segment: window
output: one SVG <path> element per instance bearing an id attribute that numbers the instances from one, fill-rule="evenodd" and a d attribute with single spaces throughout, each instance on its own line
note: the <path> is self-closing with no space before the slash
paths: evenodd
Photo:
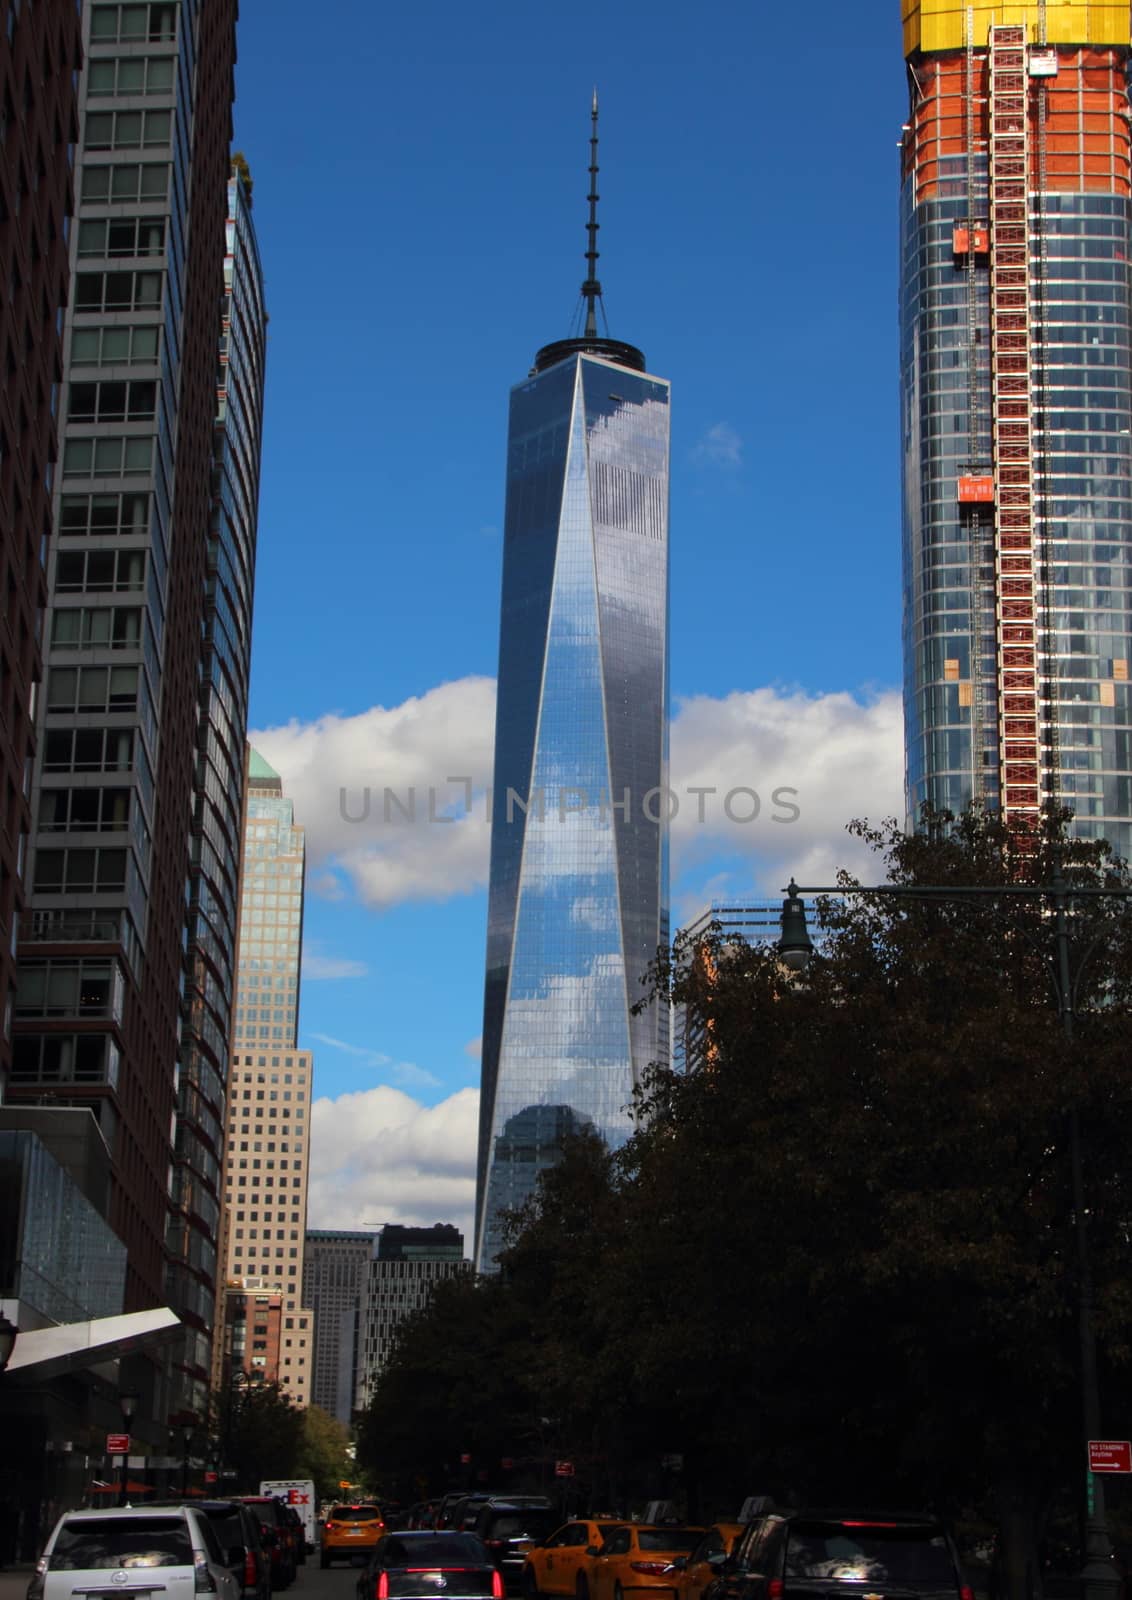
<path id="1" fill-rule="evenodd" d="M 163 253 L 165 242 L 165 220 L 161 217 L 85 220 L 80 223 L 78 242 L 78 254 L 80 258 L 86 256 L 138 256 L 159 255 Z"/>
<path id="2" fill-rule="evenodd" d="M 10 1081 L 14 1083 L 57 1082 L 95 1083 L 100 1082 L 117 1083 L 118 1051 L 104 1032 L 77 1035 L 19 1035 L 13 1042 Z"/>
<path id="3" fill-rule="evenodd" d="M 141 607 L 88 607 L 53 611 L 51 644 L 56 648 L 85 648 L 99 646 L 114 648 L 137 648 L 141 641 Z"/>
<path id="4" fill-rule="evenodd" d="M 145 552 L 136 549 L 87 551 L 81 548 L 73 551 L 61 551 L 56 559 L 55 586 L 57 592 L 123 592 L 140 590 L 144 587 L 145 569 Z"/>
<path id="5" fill-rule="evenodd" d="M 131 111 L 88 112 L 84 128 L 84 148 L 88 151 L 114 151 L 164 146 L 169 143 L 171 126 L 171 112 L 164 110 Z"/>
<path id="6" fill-rule="evenodd" d="M 171 92 L 174 81 L 174 56 L 153 56 L 147 57 L 104 58 L 91 60 L 88 67 L 88 93 L 89 97 L 118 95 L 144 95 Z"/>
<path id="7" fill-rule="evenodd" d="M 128 40 L 144 40 L 150 42 L 174 41 L 176 34 L 176 5 L 165 0 L 158 3 L 94 5 L 91 17 L 91 44 L 98 44 Z"/>
<path id="8" fill-rule="evenodd" d="M 44 736 L 44 771 L 128 771 L 132 765 L 134 733 L 131 729 L 104 728 L 48 729 Z"/>
<path id="9" fill-rule="evenodd" d="M 82 197 L 85 202 L 114 202 L 165 201 L 167 197 L 169 168 L 165 163 L 146 163 L 142 164 L 100 165 L 84 165 L 82 177 Z"/>
<path id="10" fill-rule="evenodd" d="M 69 385 L 68 419 L 73 422 L 101 422 L 150 420 L 156 415 L 156 383 L 148 380 L 120 381 L 107 380 L 100 382 L 80 382 Z"/>
<path id="11" fill-rule="evenodd" d="M 136 474 L 148 474 L 152 465 L 153 438 L 149 435 L 139 436 L 111 436 L 103 438 L 68 439 L 64 449 L 64 477 L 118 476 Z"/>
<path id="12" fill-rule="evenodd" d="M 91 788 L 77 789 L 47 789 L 41 793 L 38 823 L 40 831 L 123 831 L 129 827 L 131 790 L 123 788 Z"/>
<path id="13" fill-rule="evenodd" d="M 21 963 L 18 992 L 15 1007 L 16 1017 L 54 1017 L 71 1015 L 101 1017 L 120 1015 L 123 980 L 117 964 L 109 960 L 91 959 L 52 958 L 46 961 Z"/>
<path id="14" fill-rule="evenodd" d="M 124 889 L 126 878 L 126 850 L 104 848 L 43 849 L 37 853 L 35 871 L 35 889 L 47 893 L 68 893 L 115 892 Z"/>
<path id="15" fill-rule="evenodd" d="M 148 530 L 150 497 L 146 493 L 122 494 L 112 493 L 99 495 L 64 495 L 61 502 L 59 531 L 62 536 L 119 535 L 143 536 Z M 143 332 L 148 330 L 137 329 L 124 331 Z M 108 329 L 95 331 L 112 332 Z"/>
<path id="16" fill-rule="evenodd" d="M 137 708 L 138 686 L 138 670 L 137 666 L 119 667 L 96 666 L 80 668 L 51 668 L 48 679 L 48 712 L 91 712 L 132 711 Z"/>
<path id="17" fill-rule="evenodd" d="M 161 304 L 163 274 L 159 271 L 95 272 L 78 273 L 76 279 L 75 312 L 102 312 L 116 310 L 159 309 Z"/>

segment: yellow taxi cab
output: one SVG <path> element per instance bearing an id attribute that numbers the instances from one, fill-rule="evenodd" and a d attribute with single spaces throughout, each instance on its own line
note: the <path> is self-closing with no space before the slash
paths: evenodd
<path id="1" fill-rule="evenodd" d="M 683 1575 L 673 1568 L 673 1563 L 690 1555 L 706 1531 L 701 1527 L 676 1527 L 642 1524 L 626 1524 L 608 1531 L 599 1556 L 594 1557 L 589 1577 L 590 1600 L 624 1600 L 627 1595 L 659 1591 L 675 1600 L 677 1580 Z"/>
<path id="2" fill-rule="evenodd" d="M 697 1544 L 674 1575 L 675 1588 L 677 1600 L 700 1600 L 706 1587 L 716 1576 L 722 1561 L 732 1554 L 738 1538 L 744 1531 L 745 1525 L 740 1523 L 718 1523 L 706 1530 Z"/>
<path id="3" fill-rule="evenodd" d="M 540 1595 L 572 1596 L 577 1600 L 588 1600 L 590 1569 L 594 1558 L 590 1553 L 600 1547 L 609 1530 L 624 1525 L 612 1519 L 576 1519 L 559 1527 L 538 1545 L 528 1551 L 522 1574 L 522 1591 L 527 1600 L 537 1600 Z"/>
<path id="4" fill-rule="evenodd" d="M 379 1507 L 374 1503 L 340 1503 L 331 1507 L 323 1525 L 320 1556 L 320 1566 L 325 1570 L 335 1558 L 349 1558 L 355 1552 L 369 1552 L 385 1532 L 385 1523 Z"/>

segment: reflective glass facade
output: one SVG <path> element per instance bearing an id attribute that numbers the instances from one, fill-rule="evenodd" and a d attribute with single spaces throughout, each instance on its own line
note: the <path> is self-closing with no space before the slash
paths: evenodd
<path id="1" fill-rule="evenodd" d="M 664 1022 L 654 1010 L 631 1016 L 646 967 L 667 937 L 667 685 L 669 388 L 665 382 L 589 354 L 572 353 L 513 390 L 510 417 L 478 1172 L 477 1263 L 488 1270 L 499 1247 L 498 1212 L 525 1199 L 542 1168 L 553 1162 L 565 1126 L 591 1124 L 614 1146 L 628 1138 L 633 1087 L 648 1064 L 668 1049 Z"/>
<path id="2" fill-rule="evenodd" d="M 1028 248 L 1033 427 L 1035 637 L 1039 687 L 1038 741 L 1040 794 L 1072 809 L 1076 834 L 1107 837 L 1123 855 L 1132 850 L 1132 617 L 1132 321 L 1130 315 L 1132 207 L 1127 184 L 1128 102 L 1124 72 L 1128 52 L 1046 51 L 1027 81 L 1031 182 Z M 960 504 L 956 487 L 963 474 L 993 474 L 998 507 L 1003 506 L 1003 451 L 993 436 L 992 313 L 987 254 L 957 252 L 955 228 L 988 215 L 986 38 L 965 68 L 962 56 L 909 61 L 919 85 L 908 132 L 901 220 L 901 377 L 904 501 L 904 683 L 909 821 L 925 803 L 957 810 L 976 798 L 999 804 L 1002 727 L 1010 737 L 1001 655 L 1009 611 L 995 503 Z M 965 123 L 975 133 L 971 156 L 961 149 Z M 975 87 L 969 121 L 963 96 L 968 83 Z"/>

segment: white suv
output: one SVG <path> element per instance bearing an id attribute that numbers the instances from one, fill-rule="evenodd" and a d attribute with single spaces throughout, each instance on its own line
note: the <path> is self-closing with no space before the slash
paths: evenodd
<path id="1" fill-rule="evenodd" d="M 242 1600 L 240 1588 L 226 1564 L 211 1523 L 191 1507 L 137 1507 L 64 1512 L 49 1538 L 28 1588 L 27 1600 L 172 1600 L 194 1600 L 206 1594 L 220 1600 Z"/>

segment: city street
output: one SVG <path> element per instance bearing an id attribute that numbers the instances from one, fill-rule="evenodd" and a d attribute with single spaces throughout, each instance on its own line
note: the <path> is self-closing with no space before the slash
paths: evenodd
<path id="1" fill-rule="evenodd" d="M 295 1583 L 280 1593 L 280 1600 L 352 1600 L 361 1563 L 356 1566 L 337 1564 L 326 1570 L 319 1569 L 317 1551 L 308 1556 L 306 1567 L 300 1568 Z M 0 1600 L 24 1600 L 32 1571 L 30 1565 L 0 1570 Z"/>

